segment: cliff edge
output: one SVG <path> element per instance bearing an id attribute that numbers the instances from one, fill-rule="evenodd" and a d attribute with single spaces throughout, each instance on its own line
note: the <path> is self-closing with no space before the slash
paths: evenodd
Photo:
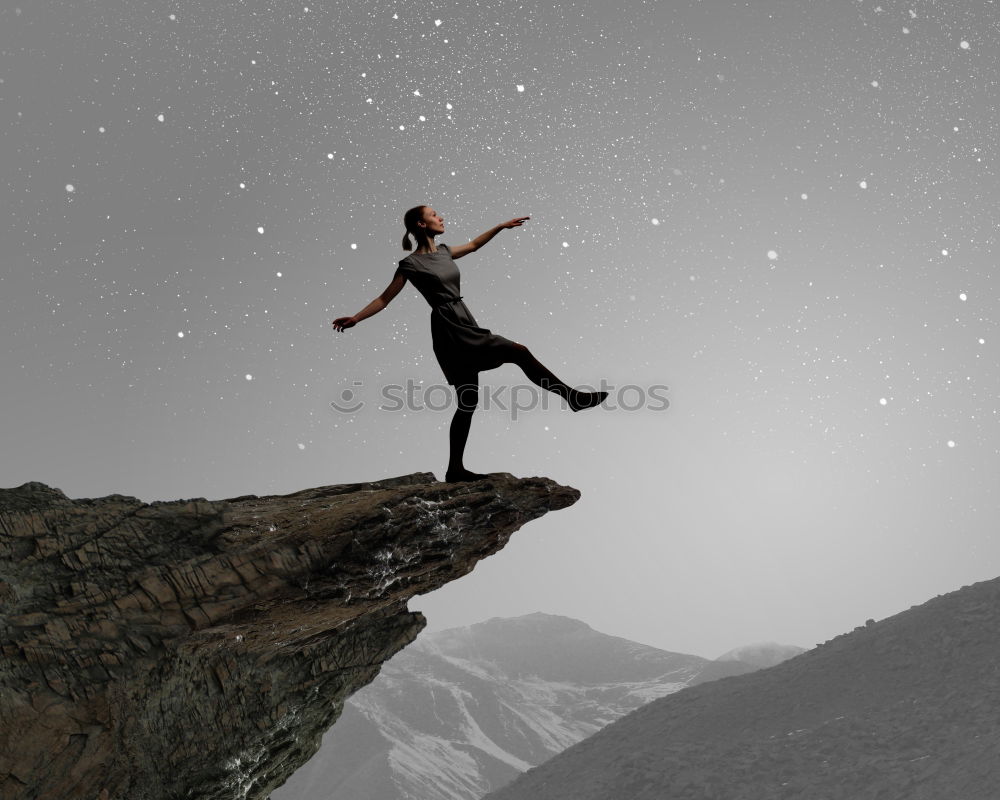
<path id="1" fill-rule="evenodd" d="M 478 560 L 499 550 L 522 524 L 577 501 L 580 492 L 545 478 L 518 479 L 504 472 L 474 483 L 441 484 L 428 472 L 378 481 L 313 488 L 287 495 L 146 503 L 123 495 L 71 500 L 58 490 L 36 482 L 0 491 L 0 798 L 143 800 L 265 798 L 317 750 L 322 733 L 338 718 L 347 697 L 376 676 L 382 663 L 414 639 L 426 622 L 421 614 L 406 610 L 407 600 L 470 572 Z"/>

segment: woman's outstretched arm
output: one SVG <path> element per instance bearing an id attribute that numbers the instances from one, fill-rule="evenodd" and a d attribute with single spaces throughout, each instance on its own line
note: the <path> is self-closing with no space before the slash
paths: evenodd
<path id="1" fill-rule="evenodd" d="M 513 219 L 499 225 L 485 232 L 468 243 L 451 248 L 452 257 L 456 259 L 475 251 L 482 247 L 501 231 L 501 230 L 520 226 L 531 217 L 526 216 Z"/>
<path id="2" fill-rule="evenodd" d="M 352 316 L 337 318 L 332 323 L 335 330 L 342 331 L 353 326 L 362 320 L 367 318 L 384 309 L 405 285 L 407 279 L 402 273 L 397 271 L 391 282 L 378 298 L 374 299 L 359 312 Z"/>

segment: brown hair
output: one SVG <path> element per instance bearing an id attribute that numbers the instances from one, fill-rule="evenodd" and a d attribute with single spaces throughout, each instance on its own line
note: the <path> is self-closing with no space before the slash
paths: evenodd
<path id="1" fill-rule="evenodd" d="M 416 241 L 416 246 L 419 247 L 423 240 L 428 238 L 424 232 L 419 228 L 417 223 L 423 219 L 423 210 L 428 206 L 424 205 L 419 205 L 406 211 L 403 218 L 403 223 L 407 231 L 402 240 L 402 248 L 408 252 L 414 248 L 410 241 L 410 233 L 412 233 Z"/>

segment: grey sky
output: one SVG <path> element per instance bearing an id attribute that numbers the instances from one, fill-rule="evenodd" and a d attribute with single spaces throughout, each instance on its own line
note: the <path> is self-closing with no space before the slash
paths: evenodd
<path id="1" fill-rule="evenodd" d="M 553 402 L 517 416 L 493 408 L 476 413 L 465 462 L 473 470 L 547 475 L 584 492 L 578 505 L 533 524 L 465 579 L 411 604 L 439 628 L 538 610 L 580 618 L 601 631 L 708 657 L 750 640 L 774 639 L 806 646 L 969 582 L 996 576 L 998 508 L 996 214 L 998 19 L 995 3 L 752 2 L 465 4 L 190 2 L 4 2 L 0 7 L 0 169 L 5 187 L 0 225 L 0 367 L 5 377 L 0 486 L 40 479 L 76 498 L 120 492 L 151 500 L 272 493 L 428 470 L 444 477 L 450 411 L 389 412 L 377 408 L 385 385 L 423 381 L 421 394 L 444 381 L 431 351 L 428 308 L 410 286 L 382 313 L 339 335 L 329 320 L 358 311 L 392 279 L 406 207 L 427 201 L 446 218 L 445 243 L 460 243 L 515 215 L 533 218 L 460 262 L 465 300 L 482 325 L 525 344 L 569 384 L 668 385 L 669 410 L 567 412 Z M 481 376 L 500 391 L 526 381 L 509 365 Z M 366 405 L 353 415 L 333 410 L 347 389 Z"/>

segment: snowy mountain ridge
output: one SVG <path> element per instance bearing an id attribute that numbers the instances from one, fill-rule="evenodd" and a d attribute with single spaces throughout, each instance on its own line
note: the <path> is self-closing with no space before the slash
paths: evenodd
<path id="1" fill-rule="evenodd" d="M 565 617 L 533 614 L 513 619 L 495 619 L 471 627 L 426 634 L 385 664 L 378 679 L 348 700 L 343 717 L 327 734 L 318 755 L 271 798 L 280 800 L 476 800 L 643 705 L 697 682 L 705 674 L 712 678 L 751 671 L 750 665 L 722 664 L 695 656 L 672 653 L 596 632 L 583 623 Z M 369 742 L 361 753 L 356 742 Z"/>

